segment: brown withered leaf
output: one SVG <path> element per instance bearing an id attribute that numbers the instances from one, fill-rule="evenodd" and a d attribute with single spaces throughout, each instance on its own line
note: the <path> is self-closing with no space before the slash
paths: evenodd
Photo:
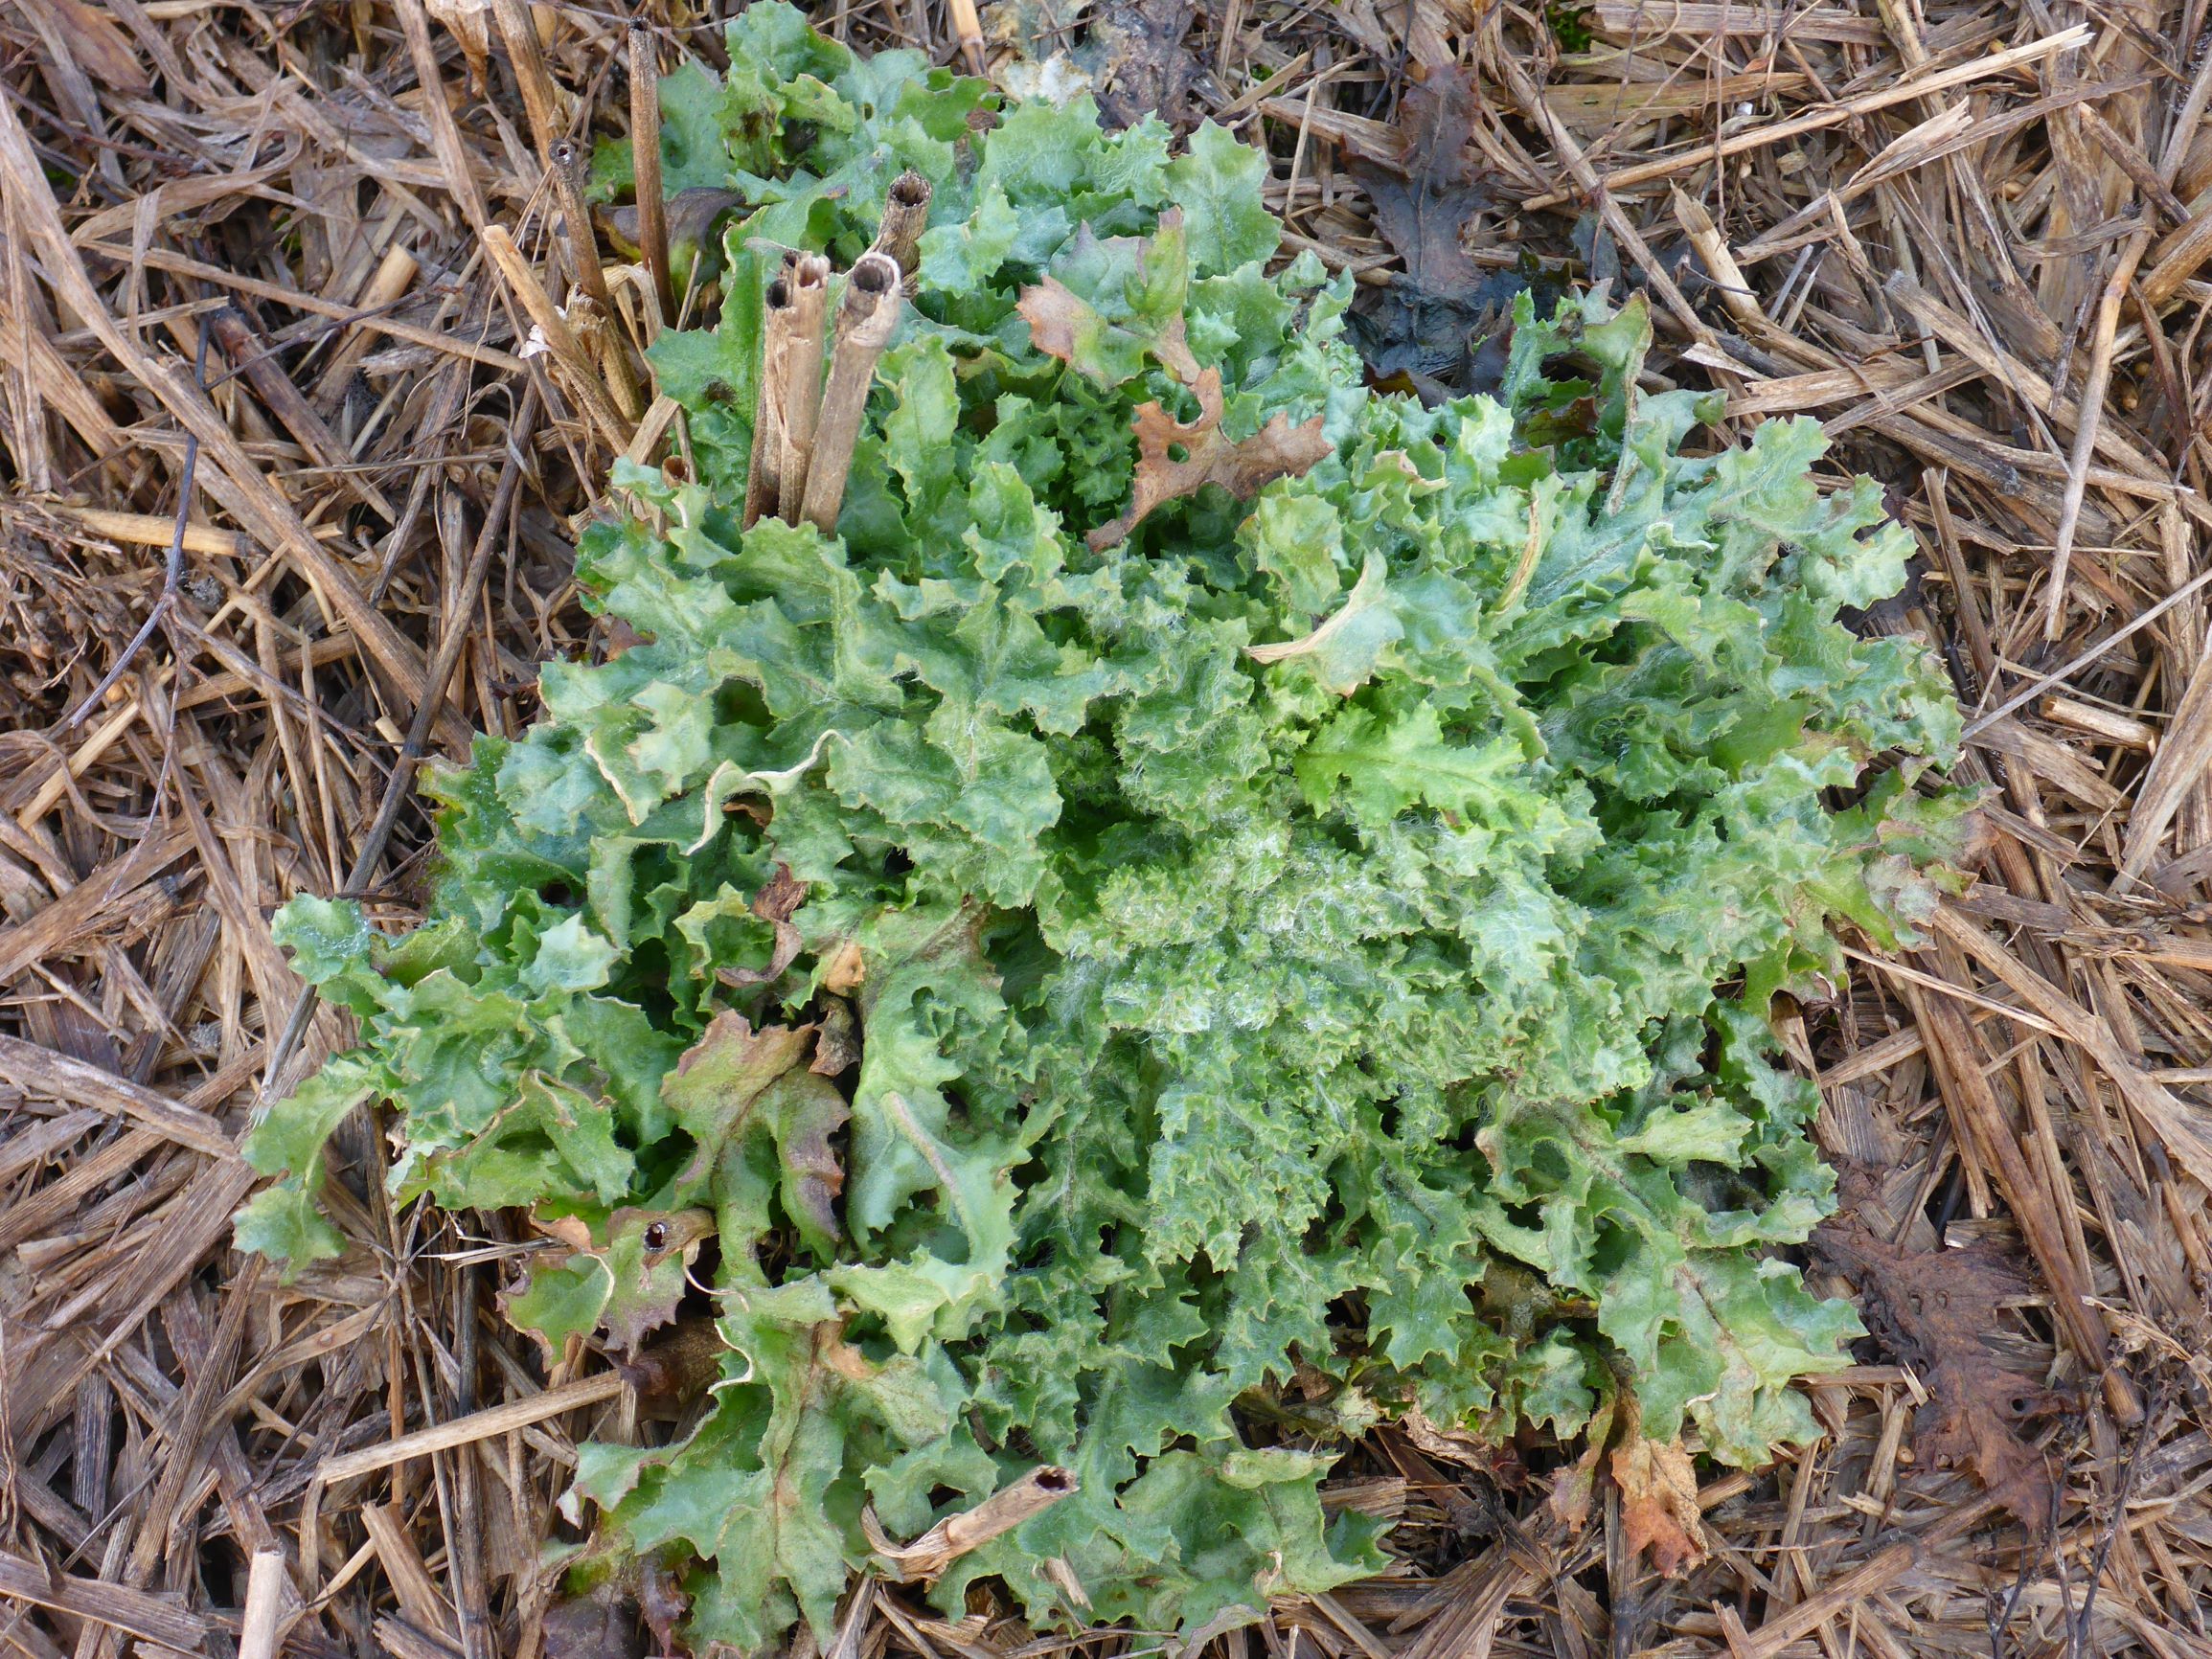
<path id="1" fill-rule="evenodd" d="M 617 1366 L 635 1394 L 639 1415 L 651 1420 L 679 1421 L 719 1375 L 721 1355 L 730 1351 L 712 1318 L 693 1317 L 678 1319 L 669 1330 L 627 1358 L 617 1357 Z"/>
<path id="2" fill-rule="evenodd" d="M 840 995 L 848 993 L 861 985 L 865 976 L 865 966 L 857 940 L 846 939 L 825 957 L 822 971 L 822 982 L 825 989 Z"/>
<path id="3" fill-rule="evenodd" d="M 664 214 L 673 272 L 687 279 L 696 261 L 704 252 L 710 273 L 720 263 L 718 234 L 724 220 L 745 199 L 738 192 L 696 185 L 667 198 Z M 610 240 L 628 258 L 641 258 L 639 215 L 635 205 L 626 204 L 601 210 L 599 218 Z"/>
<path id="4" fill-rule="evenodd" d="M 781 1162 L 784 1171 L 780 1190 L 786 1210 L 810 1239 L 832 1243 L 840 1232 L 834 1204 L 846 1181 L 832 1140 L 851 1118 L 851 1105 L 842 1093 L 825 1078 L 810 1070 L 787 1074 L 775 1087 Z"/>
<path id="5" fill-rule="evenodd" d="M 1129 507 L 1120 517 L 1090 532 L 1086 539 L 1092 551 L 1101 551 L 1125 538 L 1152 510 L 1168 502 L 1192 496 L 1207 484 L 1218 484 L 1240 500 L 1247 500 L 1273 478 L 1301 475 L 1334 451 L 1319 416 L 1294 427 L 1280 412 L 1258 433 L 1242 441 L 1231 441 L 1219 429 L 1223 408 L 1219 370 L 1208 369 L 1195 378 L 1191 389 L 1200 404 L 1199 418 L 1185 425 L 1155 401 L 1140 406 L 1132 422 L 1140 448 Z M 1182 461 L 1172 458 L 1177 445 L 1185 451 Z"/>
<path id="6" fill-rule="evenodd" d="M 2002 1329 L 2001 1308 L 2033 1291 L 2006 1253 L 1989 1242 L 1927 1252 L 1909 1252 L 1886 1241 L 1846 1213 L 1825 1221 L 1813 1237 L 1815 1249 L 1859 1284 L 1861 1314 L 1878 1338 L 1915 1368 L 1932 1398 L 1915 1417 L 1915 1453 L 1939 1466 L 1972 1465 L 1989 1490 L 2031 1530 L 2048 1526 L 2052 1491 L 2050 1471 L 2041 1453 L 2023 1440 L 2013 1425 L 2057 1404 L 2037 1380 L 2012 1368 L 1984 1343 L 1984 1334 Z"/>
<path id="7" fill-rule="evenodd" d="M 650 1650 L 637 1602 L 618 1579 L 608 1579 L 582 1595 L 557 1597 L 543 1613 L 541 1644 L 545 1659 L 641 1659 Z"/>
<path id="8" fill-rule="evenodd" d="M 860 1056 L 858 1022 L 850 1003 L 841 996 L 826 992 L 821 997 L 815 1057 L 809 1069 L 821 1076 L 834 1078 L 858 1062 Z"/>
<path id="9" fill-rule="evenodd" d="M 1103 119 L 1116 130 L 1154 114 L 1178 131 L 1190 124 L 1189 92 L 1200 70 L 1186 45 L 1196 9 L 1190 0 L 1105 0 L 1089 12 L 1085 40 L 1070 56 L 1091 78 Z"/>
<path id="10" fill-rule="evenodd" d="M 1135 372 L 1139 356 L 1149 354 L 1187 386 L 1196 382 L 1200 371 L 1188 344 L 1186 317 L 1178 305 L 1155 327 L 1150 318 L 1128 316 L 1112 321 L 1055 276 L 1047 275 L 1021 291 L 1015 308 L 1030 326 L 1035 348 L 1106 384 L 1118 384 Z M 1152 238 L 1097 238 L 1087 223 L 1080 227 L 1069 255 L 1078 264 L 1111 265 L 1132 259 L 1147 275 L 1160 243 L 1171 244 L 1170 261 L 1180 265 L 1185 234 L 1183 208 L 1176 206 L 1162 212 Z"/>
<path id="11" fill-rule="evenodd" d="M 66 37 L 70 54 L 81 69 L 112 89 L 132 96 L 146 96 L 151 87 L 129 35 L 104 7 L 96 8 L 81 0 L 28 0 L 27 11 L 50 41 L 57 33 Z"/>
<path id="12" fill-rule="evenodd" d="M 1487 270 L 1471 258 L 1468 244 L 1474 222 L 1493 203 L 1472 142 L 1479 94 L 1466 65 L 1409 66 L 1407 88 L 1400 105 L 1397 148 L 1356 148 L 1348 168 L 1369 196 L 1376 231 L 1404 263 L 1386 285 L 1363 288 L 1353 319 L 1364 354 L 1378 378 L 1405 375 L 1418 390 L 1458 393 L 1492 389 L 1503 368 L 1504 315 L 1514 293 L 1528 285 L 1525 275 Z"/>
<path id="13" fill-rule="evenodd" d="M 1677 1577 L 1703 1561 L 1708 1554 L 1699 1511 L 1695 1465 L 1678 1441 L 1658 1442 L 1638 1434 L 1611 1451 L 1609 1466 L 1621 1492 L 1621 1515 L 1630 1558 L 1648 1550 L 1654 1567 L 1665 1577 Z"/>
<path id="14" fill-rule="evenodd" d="M 774 981 L 787 969 L 802 949 L 804 940 L 789 919 L 806 900 L 807 887 L 793 876 L 787 865 L 779 863 L 773 876 L 751 900 L 748 908 L 774 928 L 774 943 L 769 964 L 764 969 L 718 967 L 717 976 L 725 984 L 735 987 Z"/>
<path id="15" fill-rule="evenodd" d="M 899 1545 L 885 1534 L 871 1506 L 862 1512 L 863 1531 L 891 1579 L 903 1582 L 934 1580 L 957 1557 L 1010 1531 L 1081 1489 L 1074 1472 L 1052 1465 L 1035 1467 L 973 1508 L 938 1523 L 910 1544 Z"/>
<path id="16" fill-rule="evenodd" d="M 649 1553 L 639 1563 L 638 1602 L 641 1614 L 653 1638 L 656 1651 L 666 1656 L 687 1652 L 689 1646 L 680 1628 L 691 1609 L 692 1600 L 665 1557 Z"/>

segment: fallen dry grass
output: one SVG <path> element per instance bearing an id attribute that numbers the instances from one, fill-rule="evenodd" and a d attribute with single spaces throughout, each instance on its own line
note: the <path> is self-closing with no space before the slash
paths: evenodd
<path id="1" fill-rule="evenodd" d="M 2084 7 L 1968 0 L 1614 0 L 1532 11 L 1456 0 L 840 0 L 821 20 L 858 40 L 901 39 L 1007 74 L 1065 50 L 1116 114 L 1213 115 L 1269 147 L 1291 241 L 1357 275 L 1378 366 L 1429 395 L 1481 385 L 1485 326 L 1517 285 L 1608 278 L 1653 296 L 1666 377 L 1724 392 L 1730 425 L 1810 413 L 1921 538 L 1919 582 L 1866 622 L 1937 643 L 1973 716 L 1965 777 L 1993 786 L 1977 882 L 1908 957 L 1862 953 L 1835 1002 L 1783 1019 L 1791 1053 L 1819 1081 L 1847 1204 L 1810 1260 L 1868 1316 L 1867 1362 L 1813 1390 L 1829 1439 L 1765 1476 L 1724 1476 L 1697 1492 L 1711 1559 L 1677 1580 L 1630 1558 L 1615 1495 L 1568 1536 L 1516 1455 L 1386 1430 L 1344 1463 L 1334 1500 L 1400 1517 L 1398 1571 L 1221 1640 L 1222 1659 L 1479 1659 L 1480 1655 L 2212 1654 L 2207 1191 L 2212 1179 L 2212 686 L 2203 263 L 2212 253 L 2212 73 L 2203 0 Z M 229 1216 L 252 1181 L 232 1149 L 250 1112 L 348 1035 L 332 1011 L 307 1020 L 267 917 L 293 891 L 355 889 L 395 922 L 418 902 L 428 830 L 410 788 L 417 762 L 530 719 L 534 664 L 590 645 L 567 583 L 572 538 L 612 454 L 681 440 L 604 349 L 618 310 L 644 329 L 664 282 L 616 285 L 559 238 L 553 148 L 633 119 L 626 19 L 594 5 L 448 0 L 22 0 L 0 16 L 0 1646 L 35 1659 L 227 1651 L 480 1656 L 619 1650 L 617 1638 L 555 1616 L 538 1560 L 579 1438 L 634 1433 L 634 1405 L 614 1374 L 548 1375 L 493 1314 L 502 1224 L 389 1208 L 375 1122 L 348 1125 L 333 1196 L 351 1253 L 287 1286 L 227 1250 Z M 834 1652 L 1015 1659 L 1059 1648 L 978 1607 L 959 1625 L 870 1580 Z M 654 1 L 641 57 L 715 56 L 713 19 Z M 1129 1656 L 1157 1644 L 1101 1633 L 1080 1650 Z M 548 317 L 575 278 L 598 305 Z"/>

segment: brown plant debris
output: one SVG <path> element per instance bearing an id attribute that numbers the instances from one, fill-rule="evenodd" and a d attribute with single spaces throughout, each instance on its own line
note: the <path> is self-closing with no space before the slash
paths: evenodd
<path id="1" fill-rule="evenodd" d="M 1466 65 L 1411 66 L 1392 143 L 1351 143 L 1347 169 L 1367 195 L 1377 232 L 1402 262 L 1386 284 L 1363 288 L 1355 316 L 1365 354 L 1378 379 L 1405 375 L 1417 385 L 1456 392 L 1490 389 L 1501 361 L 1501 308 L 1527 284 L 1524 277 L 1477 262 L 1470 244 L 1482 216 L 1495 205 L 1473 138 L 1481 97 Z M 1499 338 L 1478 368 L 1473 359 L 1480 340 L 1494 333 Z"/>
<path id="2" fill-rule="evenodd" d="M 1089 532 L 1086 540 L 1094 552 L 1123 540 L 1152 511 L 1168 502 L 1192 496 L 1208 484 L 1219 485 L 1240 500 L 1247 500 L 1271 479 L 1302 474 L 1333 451 L 1318 416 L 1294 426 L 1278 413 L 1260 432 L 1242 440 L 1230 440 L 1220 429 L 1223 407 L 1219 370 L 1206 369 L 1190 387 L 1201 409 L 1197 418 L 1186 425 L 1154 401 L 1138 407 L 1133 424 L 1140 453 L 1129 506 L 1121 516 Z"/>
<path id="3" fill-rule="evenodd" d="M 1191 124 L 1191 89 L 1203 71 L 1186 44 L 1197 9 L 1190 0 L 1102 0 L 1087 12 L 1085 41 L 1072 54 L 1077 63 L 1090 76 L 1102 117 L 1113 126 L 1124 127 L 1153 115 L 1178 127 Z"/>
<path id="4" fill-rule="evenodd" d="M 2032 1530 L 2048 1525 L 2052 1481 L 2042 1453 L 2023 1440 L 2014 1425 L 2049 1406 L 2041 1383 L 1993 1352 L 1987 1338 L 2004 1327 L 2003 1311 L 2033 1292 L 2011 1254 L 1988 1242 L 1926 1252 L 1904 1250 L 1872 1234 L 1848 1216 L 1824 1222 L 1816 1236 L 1817 1250 L 1859 1283 L 1861 1316 L 1914 1368 L 1932 1398 L 1914 1424 L 1914 1450 L 1938 1466 L 1970 1465 L 1995 1497 Z"/>
<path id="5" fill-rule="evenodd" d="M 1034 1468 L 969 1510 L 940 1522 L 908 1545 L 898 1545 L 882 1533 L 871 1508 L 862 1517 L 873 1550 L 900 1581 L 934 1579 L 957 1557 L 1017 1527 L 1080 1489 L 1077 1478 L 1071 1470 L 1050 1465 Z"/>
<path id="6" fill-rule="evenodd" d="M 1694 1461 L 1679 1442 L 1659 1442 L 1638 1435 L 1611 1450 L 1609 1467 L 1621 1492 L 1621 1515 L 1630 1556 L 1648 1552 L 1654 1566 L 1668 1578 L 1679 1577 L 1707 1557 L 1699 1502 L 1699 1487 Z"/>

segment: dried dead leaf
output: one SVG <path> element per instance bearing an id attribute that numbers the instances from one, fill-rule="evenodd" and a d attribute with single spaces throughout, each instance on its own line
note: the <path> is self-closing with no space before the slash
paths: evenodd
<path id="1" fill-rule="evenodd" d="M 1115 128 L 1125 127 L 1154 114 L 1178 130 L 1190 124 L 1189 93 L 1200 68 L 1186 47 L 1195 9 L 1190 0 L 1107 0 L 1090 12 L 1085 42 L 1071 56 L 1089 74 L 1104 121 Z"/>
<path id="2" fill-rule="evenodd" d="M 1989 1242 L 1929 1252 L 1909 1252 L 1890 1243 L 1844 1214 L 1825 1222 L 1814 1235 L 1814 1246 L 1859 1284 L 1861 1311 L 1871 1329 L 1914 1365 L 1932 1398 L 1915 1420 L 1915 1451 L 1939 1466 L 1971 1463 L 1988 1489 L 2032 1530 L 2048 1524 L 2052 1481 L 2042 1454 L 2022 1440 L 2012 1425 L 2052 1403 L 2040 1383 L 2006 1365 L 1985 1343 L 1984 1334 L 2002 1329 L 2001 1309 L 2034 1290 L 2006 1253 Z"/>
<path id="3" fill-rule="evenodd" d="M 847 939 L 837 945 L 825 959 L 822 971 L 822 984 L 824 989 L 837 995 L 847 995 L 863 982 L 865 969 L 861 951 L 856 940 Z"/>
<path id="4" fill-rule="evenodd" d="M 1177 420 L 1155 400 L 1138 408 L 1133 424 L 1140 450 L 1129 507 L 1120 517 L 1090 532 L 1086 539 L 1092 551 L 1100 551 L 1123 539 L 1154 509 L 1168 502 L 1192 496 L 1207 484 L 1218 484 L 1240 500 L 1247 500 L 1273 478 L 1301 475 L 1334 451 L 1318 416 L 1294 427 L 1279 413 L 1259 433 L 1241 441 L 1228 440 L 1219 429 L 1223 409 L 1219 370 L 1207 369 L 1191 385 L 1201 408 L 1197 420 L 1186 424 Z M 1173 458 L 1177 446 L 1184 451 L 1182 460 Z"/>
<path id="5" fill-rule="evenodd" d="M 677 1420 L 705 1392 L 719 1374 L 721 1355 L 729 1350 L 712 1318 L 680 1318 L 669 1330 L 627 1358 L 617 1358 L 617 1366 L 635 1394 L 640 1416 L 656 1420 Z"/>
<path id="6" fill-rule="evenodd" d="M 105 10 L 86 4 L 84 0 L 25 0 L 29 9 L 44 14 L 45 22 L 65 34 L 71 55 L 83 70 L 112 89 L 134 96 L 146 96 L 152 86 L 125 30 Z"/>
<path id="7" fill-rule="evenodd" d="M 1621 1492 L 1621 1513 L 1630 1557 L 1648 1550 L 1653 1564 L 1664 1577 L 1677 1577 L 1703 1561 L 1708 1555 L 1698 1499 L 1698 1486 L 1693 1460 L 1678 1442 L 1659 1442 L 1638 1435 L 1612 1450 L 1609 1466 Z"/>
<path id="8" fill-rule="evenodd" d="M 1488 328 L 1527 282 L 1520 273 L 1489 271 L 1471 258 L 1468 239 L 1477 218 L 1494 204 L 1472 145 L 1478 97 L 1470 68 L 1453 64 L 1409 69 L 1409 82 L 1401 105 L 1396 146 L 1354 145 L 1349 168 L 1368 195 L 1377 231 L 1404 262 L 1387 285 L 1364 289 L 1355 315 L 1366 357 L 1379 379 L 1402 375 L 1454 392 L 1489 389 L 1502 366 L 1503 328 Z M 1499 350 L 1478 354 L 1475 337 L 1494 335 Z"/>
<path id="9" fill-rule="evenodd" d="M 582 1595 L 559 1597 L 543 1613 L 541 1643 L 545 1659 L 642 1659 L 650 1648 L 637 1603 L 619 1580 L 610 1578 Z"/>
<path id="10" fill-rule="evenodd" d="M 1195 384 L 1200 372 L 1188 345 L 1186 317 L 1179 307 L 1161 317 L 1124 316 L 1111 321 L 1055 276 L 1048 275 L 1021 291 L 1015 308 L 1031 328 L 1035 348 L 1106 382 L 1118 383 L 1134 372 L 1137 353 L 1149 353 L 1185 385 Z M 1153 239 L 1097 239 L 1087 224 L 1080 228 L 1072 254 L 1081 263 L 1132 252 L 1148 273 L 1155 243 L 1165 239 L 1182 247 L 1185 222 L 1181 206 L 1163 211 Z M 1178 262 L 1184 256 L 1177 250 L 1170 256 Z"/>
<path id="11" fill-rule="evenodd" d="M 851 1005 L 843 996 L 826 993 L 821 999 L 815 1057 L 809 1069 L 819 1075 L 834 1078 L 858 1062 L 860 1052 L 858 1022 Z"/>
<path id="12" fill-rule="evenodd" d="M 733 987 L 771 982 L 782 975 L 803 947 L 802 934 L 788 920 L 806 900 L 807 887 L 793 876 L 787 865 L 778 864 L 775 874 L 750 902 L 750 910 L 774 927 L 774 943 L 769 964 L 764 968 L 717 967 L 718 978 Z"/>
<path id="13" fill-rule="evenodd" d="M 863 1511 L 863 1528 L 877 1556 L 888 1566 L 892 1577 L 901 1582 L 936 1579 L 955 1558 L 1014 1529 L 1079 1489 L 1078 1479 L 1070 1469 L 1041 1465 L 973 1508 L 940 1522 L 909 1545 L 897 1545 L 883 1532 L 872 1509 Z"/>

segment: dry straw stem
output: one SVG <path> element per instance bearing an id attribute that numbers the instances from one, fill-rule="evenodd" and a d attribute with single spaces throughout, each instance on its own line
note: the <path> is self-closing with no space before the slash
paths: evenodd
<path id="1" fill-rule="evenodd" d="M 797 301 L 793 284 L 797 255 L 787 255 L 778 273 L 768 281 L 764 291 L 762 349 L 742 524 L 747 527 L 779 509 L 781 470 L 786 450 L 782 429 L 787 405 L 785 376 L 790 341 L 795 332 Z"/>
<path id="2" fill-rule="evenodd" d="M 838 308 L 834 343 L 802 511 L 804 519 L 828 534 L 834 532 L 866 404 L 878 364 L 898 323 L 901 303 L 899 266 L 885 255 L 871 251 L 855 263 Z"/>
<path id="3" fill-rule="evenodd" d="M 559 208 L 565 244 L 578 286 L 604 315 L 612 317 L 616 311 L 607 285 L 589 208 L 584 197 L 584 162 L 582 150 L 574 142 L 564 138 L 554 144 L 547 157 L 547 174 Z"/>
<path id="4" fill-rule="evenodd" d="M 398 522 L 398 513 L 376 486 L 353 470 L 351 451 L 282 368 L 271 347 L 259 338 L 237 306 L 227 304 L 207 317 L 212 338 L 266 408 L 317 465 L 330 468 L 344 486 L 389 525 Z"/>
<path id="5" fill-rule="evenodd" d="M 916 171 L 908 170 L 895 180 L 887 192 L 884 211 L 872 250 L 893 259 L 903 276 L 911 276 L 916 268 L 919 239 L 926 226 L 932 193 L 930 182 Z"/>
<path id="6" fill-rule="evenodd" d="M 982 77 L 987 71 L 981 24 L 975 0 L 947 0 L 947 7 L 969 74 Z"/>
<path id="7" fill-rule="evenodd" d="M 672 278 L 660 150 L 661 113 L 658 90 L 657 57 L 650 29 L 642 22 L 632 22 L 627 36 L 633 175 L 641 247 L 657 300 L 659 327 L 673 327 L 678 317 Z"/>
<path id="8" fill-rule="evenodd" d="M 400 301 L 410 289 L 420 269 L 419 261 L 409 248 L 398 242 L 390 246 L 355 300 L 355 310 L 366 313 L 379 312 Z M 371 347 L 371 335 L 368 330 L 356 325 L 346 330 L 311 395 L 311 401 L 326 411 L 335 405 Z"/>
<path id="9" fill-rule="evenodd" d="M 483 232 L 483 246 L 540 333 L 569 393 L 598 425 L 612 448 L 619 453 L 627 447 L 632 427 L 609 398 L 597 361 L 585 350 L 502 225 L 490 225 Z"/>
<path id="10" fill-rule="evenodd" d="M 1889 85 L 1784 122 L 1754 127 L 1688 152 L 1608 171 L 1599 181 L 1606 192 L 1615 192 L 1845 124 L 1868 114 L 1994 77 L 2086 44 L 2091 37 L 2090 28 L 2083 23 L 2032 42 L 1928 75 L 1903 78 Z M 1562 205 L 1569 199 L 1567 193 L 1553 191 L 1528 197 L 1521 205 L 1531 211 Z"/>
<path id="11" fill-rule="evenodd" d="M 50 509 L 81 526 L 87 534 L 132 545 L 160 548 L 169 546 L 175 536 L 174 521 L 155 514 L 128 512 L 90 507 L 63 506 Z M 186 526 L 181 542 L 186 553 L 202 557 L 245 557 L 250 551 L 251 541 L 239 533 L 194 522 Z"/>
<path id="12" fill-rule="evenodd" d="M 257 537 L 292 557 L 324 602 L 345 619 L 409 707 L 421 701 L 423 690 L 422 653 L 379 612 L 367 605 L 351 576 L 322 548 L 292 508 L 246 455 L 242 446 L 180 367 L 157 362 L 114 319 L 91 284 L 62 226 L 55 201 L 13 110 L 0 99 L 0 182 L 6 182 L 14 219 L 46 251 L 49 279 L 112 354 L 199 440 L 204 459 L 202 488 L 242 519 Z"/>
<path id="13" fill-rule="evenodd" d="M 550 163 L 556 144 L 562 139 L 564 125 L 561 98 L 550 75 L 529 0 L 491 0 L 491 6 L 522 99 L 537 155 Z"/>
<path id="14" fill-rule="evenodd" d="M 278 1549 L 257 1550 L 252 1557 L 239 1640 L 238 1659 L 276 1659 L 281 1634 L 280 1628 L 287 1581 L 284 1553 Z"/>
<path id="15" fill-rule="evenodd" d="M 2090 360 L 2081 399 L 2083 414 L 2068 461 L 2066 486 L 2055 533 L 2044 615 L 2044 637 L 2055 642 L 2065 634 L 2066 583 L 2093 450 L 2102 420 L 2120 312 L 2131 282 L 2150 241 L 2150 228 L 2144 225 L 2132 232 L 2122 245 L 2101 293 L 2091 326 Z"/>
<path id="16" fill-rule="evenodd" d="M 447 1422 L 326 1460 L 316 1473 L 326 1488 L 405 1461 L 500 1437 L 570 1411 L 616 1398 L 627 1386 L 620 1373 L 608 1371 L 549 1388 Z"/>
<path id="17" fill-rule="evenodd" d="M 778 515 L 796 524 L 803 500 L 823 394 L 822 375 L 829 261 L 818 254 L 802 254 L 787 268 L 790 303 L 781 340 L 782 359 L 778 375 L 781 384 L 782 411 L 778 433 L 780 448 L 777 471 Z"/>

